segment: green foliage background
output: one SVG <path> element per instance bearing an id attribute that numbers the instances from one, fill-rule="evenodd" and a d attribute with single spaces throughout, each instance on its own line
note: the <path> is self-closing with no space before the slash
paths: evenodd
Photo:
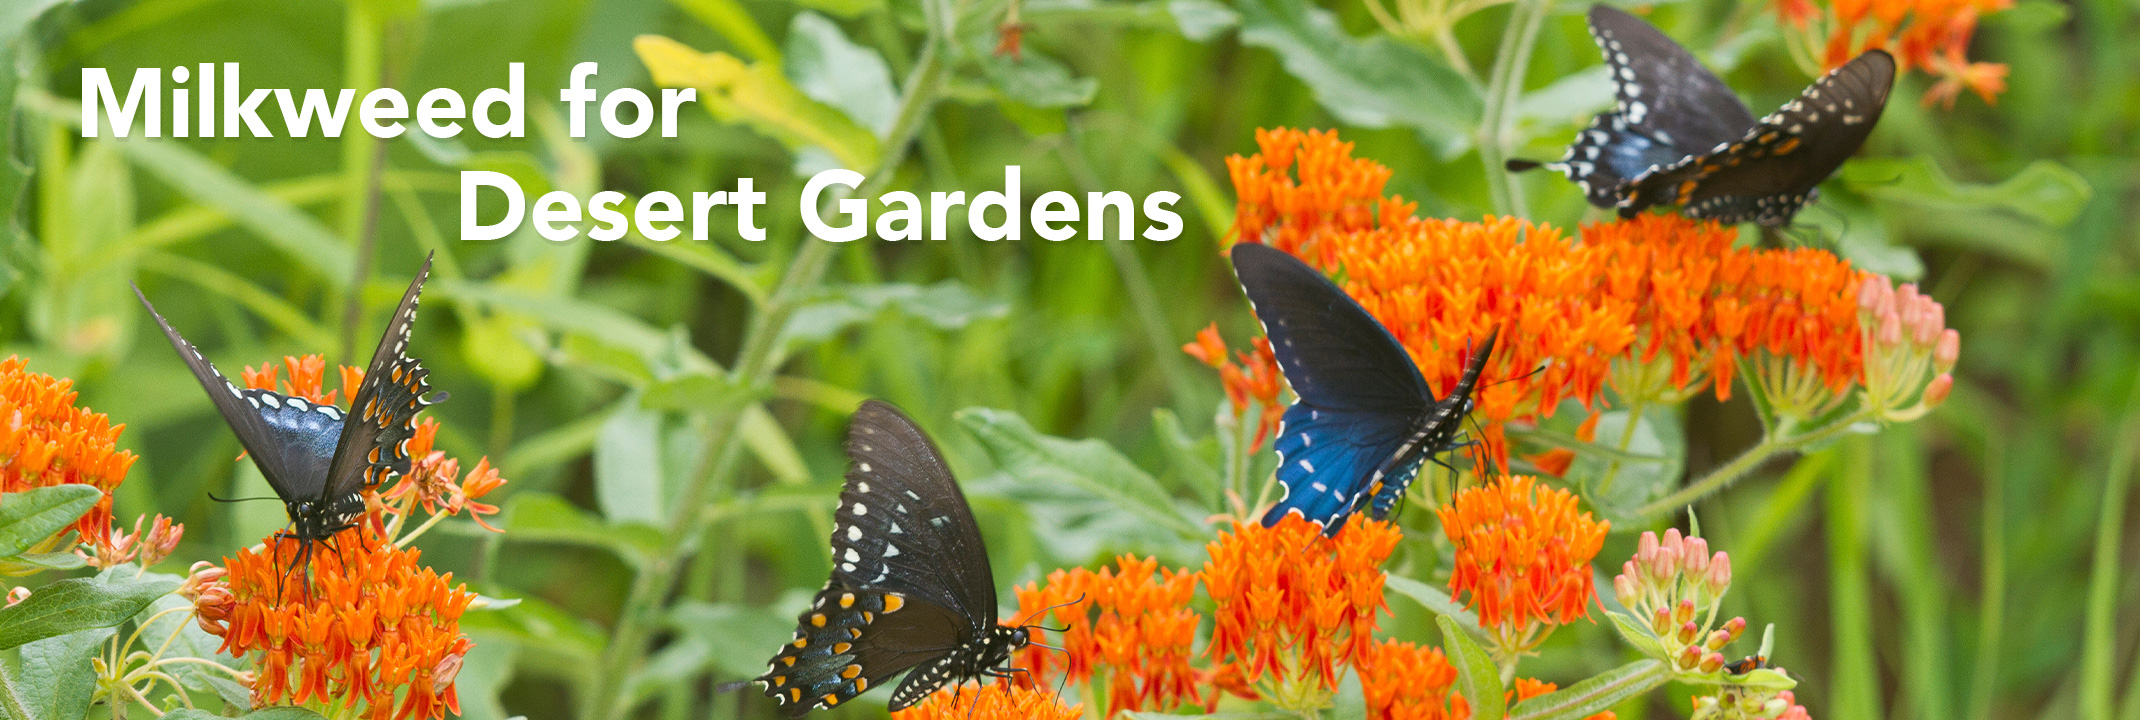
<path id="1" fill-rule="evenodd" d="M 0 101 L 12 166 L 0 169 L 0 198 L 17 198 L 0 236 L 0 350 L 77 381 L 83 403 L 128 425 L 121 444 L 143 456 L 119 494 L 117 516 L 166 512 L 189 529 L 167 572 L 247 546 L 283 522 L 275 503 L 216 505 L 206 494 L 262 495 L 265 486 L 125 289 L 134 280 L 224 369 L 310 352 L 353 364 L 425 251 L 440 255 L 414 345 L 453 400 L 437 408 L 441 447 L 466 462 L 487 454 L 505 470 L 506 536 L 455 521 L 425 539 L 426 559 L 491 594 L 527 602 L 466 621 L 480 645 L 460 680 L 466 718 L 769 716 L 766 705 L 707 693 L 711 683 L 755 675 L 803 595 L 821 582 L 845 416 L 864 396 L 890 399 L 931 427 L 975 499 L 1002 586 L 1128 551 L 1199 564 L 1211 489 L 1216 379 L 1176 350 L 1207 322 L 1242 342 L 1253 327 L 1216 249 L 1232 213 L 1222 157 L 1253 152 L 1256 127 L 1340 127 L 1426 215 L 1474 218 L 1495 210 L 1475 141 L 1486 94 L 1422 41 L 1388 36 L 1351 0 L 1026 0 L 1024 61 L 992 55 L 1002 0 L 89 0 L 13 0 L 0 7 Z M 1726 612 L 1777 625 L 1779 662 L 1802 679 L 1798 696 L 1821 718 L 2140 717 L 2133 650 L 2140 637 L 2140 575 L 2120 565 L 2139 535 L 2125 519 L 2133 446 L 2140 441 L 2140 295 L 2133 219 L 2140 139 L 2140 13 L 2118 0 L 2024 0 L 1986 20 L 1972 55 L 2012 66 L 2011 89 L 1992 107 L 1971 96 L 1950 112 L 1917 104 L 1926 79 L 1906 74 L 1868 147 L 1801 217 L 1862 265 L 1924 284 L 1965 340 L 1953 399 L 1928 418 L 1781 462 L 1700 506 L 1704 534 L 1733 555 L 1738 578 Z M 502 84 L 507 62 L 527 62 L 530 126 L 525 140 L 340 138 L 84 141 L 72 123 L 81 67 L 173 67 L 240 61 L 248 87 L 481 89 Z M 841 158 L 883 158 L 903 128 L 917 140 L 882 188 L 976 192 L 998 186 L 1003 165 L 1023 166 L 1027 201 L 1047 190 L 1180 191 L 1188 231 L 1173 243 L 1008 242 L 854 243 L 811 252 L 792 203 L 808 173 Z M 769 241 L 549 243 L 527 232 L 499 242 L 456 242 L 457 170 L 502 170 L 536 192 L 720 190 L 751 176 L 768 195 Z M 645 33 L 756 62 L 778 112 L 687 112 L 679 139 L 565 138 L 554 96 L 574 62 L 599 61 L 596 87 L 653 86 L 631 43 Z M 1766 3 L 1692 0 L 1657 5 L 1651 18 L 1707 59 L 1757 109 L 1776 106 L 1809 81 L 1781 49 Z M 1549 157 L 1609 96 L 1575 2 L 1549 15 L 1514 108 L 1519 154 Z M 1695 474 L 1753 441 L 1750 409 L 1703 399 L 1656 423 L 1678 431 Z M 1633 659 L 1607 626 L 1584 623 L 1560 634 L 1524 674 L 1568 683 Z M 1586 214 L 1573 186 L 1540 173 L 1519 181 L 1532 218 L 1570 227 Z M 1441 560 L 1430 515 L 1415 507 L 1394 572 L 1426 579 Z M 1502 5 L 1454 27 L 1472 67 L 1489 67 L 1511 9 Z M 916 77 L 940 77 L 942 100 L 906 126 L 890 113 Z M 1393 633 L 1432 642 L 1432 613 L 1396 600 Z M 1682 689 L 1621 708 L 1620 718 L 1681 717 Z M 829 263 L 819 287 L 781 283 L 797 259 Z M 1620 522 L 1599 566 L 1625 559 L 1639 524 Z M 632 605 L 658 577 L 679 578 L 672 604 Z M 649 658 L 607 641 L 620 624 L 648 642 Z M 834 716 L 882 714 L 866 702 Z"/>

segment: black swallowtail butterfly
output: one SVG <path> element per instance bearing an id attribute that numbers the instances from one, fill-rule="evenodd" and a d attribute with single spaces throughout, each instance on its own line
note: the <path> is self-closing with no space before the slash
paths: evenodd
<path id="1" fill-rule="evenodd" d="M 192 372 L 286 508 L 292 527 L 286 534 L 302 543 L 298 563 L 304 563 L 313 544 L 353 526 L 365 505 L 360 492 L 408 469 L 407 442 L 414 433 L 414 417 L 424 407 L 447 399 L 443 391 L 431 397 L 427 370 L 406 352 L 419 295 L 431 264 L 428 257 L 396 308 L 347 411 L 267 390 L 241 388 L 228 380 L 156 311 L 136 286 L 135 291 L 177 353 Z"/>
<path id="2" fill-rule="evenodd" d="M 1817 197 L 1817 187 L 1861 146 L 1880 116 L 1893 83 L 1894 61 L 1885 51 L 1872 50 L 1833 70 L 1776 112 L 1756 121 L 1743 103 L 1684 48 L 1643 20 L 1607 6 L 1592 6 L 1588 22 L 1615 81 L 1615 108 L 1596 117 L 1558 161 L 1543 164 L 1526 160 L 1508 161 L 1511 172 L 1547 166 L 1580 185 L 1590 203 L 1629 217 L 1654 205 L 1684 204 L 1683 215 L 1729 223 L 1752 221 L 1770 227 L 1786 225 L 1801 207 Z"/>
<path id="3" fill-rule="evenodd" d="M 962 493 L 932 440 L 890 403 L 866 401 L 853 417 L 845 448 L 852 461 L 840 499 L 831 540 L 834 570 L 810 608 L 800 615 L 794 640 L 782 647 L 758 681 L 791 718 L 845 702 L 911 668 L 888 702 L 894 711 L 916 704 L 949 682 L 1009 675 L 1004 667 L 1029 641 L 1028 630 L 998 624 L 996 588 L 979 528 Z"/>
<path id="4" fill-rule="evenodd" d="M 1262 518 L 1266 527 L 1295 512 L 1334 534 L 1351 514 L 1366 506 L 1372 518 L 1383 519 L 1402 497 L 1424 461 L 1456 447 L 1454 440 L 1472 406 L 1471 394 L 1493 350 L 1495 336 L 1490 335 L 1471 355 L 1461 378 L 1448 397 L 1437 400 L 1405 349 L 1379 321 L 1318 271 L 1285 252 L 1258 243 L 1240 243 L 1231 252 L 1236 273 L 1268 337 L 1280 368 L 1299 400 L 1284 412 L 1275 446 L 1281 460 L 1276 474 L 1286 493 Z"/>

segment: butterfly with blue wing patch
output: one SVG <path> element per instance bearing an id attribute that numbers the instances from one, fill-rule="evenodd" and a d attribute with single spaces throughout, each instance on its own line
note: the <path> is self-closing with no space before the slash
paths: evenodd
<path id="1" fill-rule="evenodd" d="M 1283 374 L 1299 399 L 1284 412 L 1275 446 L 1281 460 L 1276 475 L 1286 494 L 1262 518 L 1267 527 L 1296 512 L 1334 535 L 1349 516 L 1365 507 L 1373 518 L 1382 519 L 1396 506 L 1423 463 L 1457 447 L 1456 436 L 1472 407 L 1471 395 L 1492 352 L 1497 332 L 1488 336 L 1471 354 L 1461 378 L 1447 397 L 1437 400 L 1406 350 L 1381 323 L 1318 271 L 1285 252 L 1258 243 L 1240 243 L 1231 252 L 1235 270 L 1256 315 L 1262 323 Z"/>
<path id="2" fill-rule="evenodd" d="M 1801 207 L 1817 197 L 1817 186 L 1861 146 L 1883 108 L 1893 79 L 1893 59 L 1883 51 L 1872 50 L 1819 80 L 1795 101 L 1757 121 L 1739 99 L 1683 47 L 1640 18 L 1603 6 L 1592 6 L 1588 22 L 1615 84 L 1615 107 L 1597 116 L 1557 162 L 1510 160 L 1506 168 L 1516 172 L 1543 167 L 1563 173 L 1580 187 L 1590 203 L 1628 217 L 1657 204 L 1679 204 L 1687 217 L 1733 223 L 1752 221 L 1768 227 L 1786 226 Z"/>
<path id="3" fill-rule="evenodd" d="M 844 703 L 904 671 L 912 670 L 888 699 L 891 711 L 912 706 L 948 683 L 1006 676 L 1019 671 L 1005 668 L 1014 652 L 1030 643 L 1027 628 L 999 625 L 993 575 L 976 520 L 936 446 L 914 422 L 890 404 L 871 399 L 854 414 L 846 444 L 851 463 L 835 516 L 831 543 L 835 569 L 809 609 L 800 615 L 794 639 L 780 650 L 757 681 L 791 718 Z"/>
<path id="4" fill-rule="evenodd" d="M 428 257 L 394 311 L 348 411 L 268 390 L 241 388 L 228 380 L 166 321 L 136 286 L 135 292 L 285 506 L 292 526 L 285 534 L 301 543 L 296 565 L 307 562 L 313 546 L 352 526 L 365 507 L 361 492 L 409 469 L 408 441 L 414 434 L 414 416 L 426 406 L 446 400 L 446 392 L 431 394 L 427 370 L 406 352 L 419 297 L 431 263 Z"/>

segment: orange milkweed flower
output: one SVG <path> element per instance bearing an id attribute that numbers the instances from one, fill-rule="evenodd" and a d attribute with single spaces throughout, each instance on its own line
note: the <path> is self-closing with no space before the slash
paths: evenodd
<path id="1" fill-rule="evenodd" d="M 1336 687 L 1337 663 L 1360 665 L 1372 653 L 1378 613 L 1384 611 L 1382 562 L 1388 558 L 1402 535 L 1392 524 L 1356 516 L 1335 536 L 1324 536 L 1317 527 L 1296 516 L 1288 516 L 1273 527 L 1237 522 L 1207 546 L 1208 559 L 1200 576 L 1214 605 L 1213 628 L 1205 654 L 1219 664 L 1237 664 L 1245 679 L 1262 696 L 1289 706 L 1315 706 Z"/>
<path id="2" fill-rule="evenodd" d="M 1374 644 L 1359 668 L 1363 693 L 1370 720 L 1468 720 L 1472 715 L 1468 700 L 1452 689 L 1458 674 L 1439 648 L 1428 648 L 1396 640 L 1385 640 Z"/>
<path id="3" fill-rule="evenodd" d="M 1990 105 L 2005 88 L 2006 64 L 1973 62 L 1966 56 L 1980 18 L 2012 7 L 2012 0 L 1832 0 L 1824 10 L 1810 0 L 1777 0 L 1775 8 L 1785 23 L 1786 33 L 1800 36 L 1798 55 L 1818 59 L 1823 71 L 1834 68 L 1869 49 L 1889 49 L 1904 70 L 1917 68 L 1938 79 L 1921 100 L 1927 106 L 1942 104 L 1950 109 L 1962 89 L 1968 88 Z"/>
<path id="4" fill-rule="evenodd" d="M 1067 705 L 1053 692 L 1028 688 L 1011 683 L 999 682 L 981 686 L 959 685 L 951 692 L 938 692 L 916 705 L 892 714 L 893 720 L 1078 720 L 1083 717 L 1083 705 Z"/>
<path id="5" fill-rule="evenodd" d="M 75 542 L 109 550 L 113 523 L 111 508 L 113 490 L 122 483 L 137 457 L 130 451 L 116 450 L 116 442 L 125 425 L 111 425 L 106 415 L 77 406 L 72 380 L 29 371 L 23 358 L 12 356 L 0 363 L 0 493 L 13 493 L 66 484 L 90 485 L 103 492 L 103 497 L 73 525 Z M 28 552 L 52 552 L 66 545 L 63 533 L 36 543 Z"/>
<path id="6" fill-rule="evenodd" d="M 1047 610 L 1063 626 L 1061 644 L 1066 659 L 1059 668 L 1071 682 L 1087 683 L 1102 669 L 1109 674 L 1108 714 L 1152 708 L 1167 709 L 1202 700 L 1198 671 L 1189 664 L 1201 616 L 1188 606 L 1195 593 L 1198 574 L 1159 567 L 1156 559 L 1119 556 L 1115 568 L 1057 570 L 1049 575 L 1046 587 L 1030 583 L 1016 590 L 1024 622 L 1044 622 L 1038 615 Z M 1020 666 L 1031 670 L 1030 677 L 1046 678 L 1055 667 L 1055 651 L 1030 645 L 1019 653 Z"/>
<path id="7" fill-rule="evenodd" d="M 1305 258 L 1317 257 L 1316 241 L 1323 236 L 1370 230 L 1389 221 L 1410 216 L 1414 206 L 1396 198 L 1385 198 L 1381 193 L 1392 173 L 1388 168 L 1370 160 L 1352 158 L 1353 143 L 1338 141 L 1335 130 L 1258 129 L 1255 133 L 1260 152 L 1247 158 L 1232 155 L 1226 161 L 1237 195 L 1236 221 L 1230 233 L 1235 242 L 1261 242 Z M 1328 263 L 1309 260 L 1312 265 L 1322 266 Z"/>
<path id="8" fill-rule="evenodd" d="M 1274 353 L 1267 338 L 1259 337 L 1252 340 L 1250 350 L 1236 352 L 1237 361 L 1229 362 L 1226 355 L 1227 347 L 1217 331 L 1215 322 L 1197 334 L 1195 341 L 1182 346 L 1183 352 L 1218 370 L 1226 395 L 1237 419 L 1244 416 L 1252 404 L 1259 409 L 1256 431 L 1250 446 L 1250 452 L 1257 451 L 1276 429 L 1286 408 L 1279 399 L 1284 387 Z"/>
<path id="9" fill-rule="evenodd" d="M 1450 593 L 1480 614 L 1480 622 L 1494 637 L 1497 652 L 1508 658 L 1532 649 L 1555 627 L 1586 616 L 1595 591 L 1590 561 L 1600 549 L 1611 523 L 1594 520 L 1589 512 L 1577 512 L 1577 497 L 1563 490 L 1537 487 L 1535 479 L 1527 476 L 1498 476 L 1485 486 L 1465 489 L 1437 511 L 1446 535 L 1455 548 L 1455 564 L 1450 580 Z"/>
<path id="10" fill-rule="evenodd" d="M 258 676 L 252 687 L 254 706 L 317 703 L 363 708 L 361 716 L 374 720 L 431 720 L 458 706 L 450 676 L 441 684 L 433 674 L 441 667 L 454 668 L 474 643 L 457 629 L 460 616 L 478 596 L 420 563 L 420 550 L 395 547 L 369 523 L 337 535 L 306 569 L 290 567 L 300 547 L 294 538 L 279 535 L 265 539 L 266 553 L 243 550 L 225 560 L 223 568 L 199 568 L 187 584 L 205 630 L 223 637 L 223 653 L 253 656 Z"/>

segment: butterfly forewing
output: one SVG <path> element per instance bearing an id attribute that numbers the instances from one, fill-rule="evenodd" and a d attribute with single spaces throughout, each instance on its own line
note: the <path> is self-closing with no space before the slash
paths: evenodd
<path id="1" fill-rule="evenodd" d="M 445 399 L 430 397 L 427 371 L 418 360 L 407 355 L 411 328 L 417 312 L 419 298 L 432 261 L 427 257 L 392 315 L 351 404 L 329 471 L 325 474 L 328 494 L 355 492 L 382 483 L 389 474 L 407 472 L 409 461 L 406 443 L 413 435 L 415 416 L 426 406 Z"/>
<path id="2" fill-rule="evenodd" d="M 1318 271 L 1281 250 L 1255 243 L 1240 243 L 1231 252 L 1236 273 L 1262 325 L 1287 382 L 1304 403 L 1327 410 L 1415 414 L 1433 400 L 1425 382 L 1402 345 L 1378 320 Z"/>
<path id="3" fill-rule="evenodd" d="M 168 341 L 210 397 L 219 412 L 275 492 L 284 499 L 318 499 L 324 497 L 325 479 L 344 418 L 339 409 L 270 391 L 241 388 L 230 381 L 167 322 L 136 287 L 137 296 L 150 313 Z"/>
<path id="4" fill-rule="evenodd" d="M 869 400 L 854 414 L 846 446 L 851 462 L 837 508 L 831 541 L 833 570 L 825 588 L 799 618 L 796 639 L 782 649 L 758 681 L 791 717 L 819 708 L 837 706 L 904 670 L 915 669 L 893 694 L 892 709 L 904 708 L 950 680 L 963 679 L 1006 660 L 1009 654 L 989 640 L 1000 639 L 993 576 L 977 524 L 958 485 L 933 442 L 912 421 L 889 404 Z"/>
<path id="5" fill-rule="evenodd" d="M 1742 101 L 1686 49 L 1647 22 L 1625 12 L 1596 4 L 1587 15 L 1591 31 L 1613 74 L 1615 90 L 1615 111 L 1625 118 L 1628 130 L 1676 148 L 1699 150 L 1736 139 L 1755 123 L 1753 115 Z"/>
<path id="6" fill-rule="evenodd" d="M 1871 50 L 1829 73 L 1790 103 L 1761 120 L 1743 136 L 1675 164 L 1658 169 L 1629 182 L 1618 205 L 1623 218 L 1658 204 L 1685 204 L 1684 215 L 1730 223 L 1753 221 L 1770 226 L 1784 225 L 1812 197 L 1817 187 L 1861 146 L 1880 117 L 1893 83 L 1894 61 L 1885 51 Z"/>

